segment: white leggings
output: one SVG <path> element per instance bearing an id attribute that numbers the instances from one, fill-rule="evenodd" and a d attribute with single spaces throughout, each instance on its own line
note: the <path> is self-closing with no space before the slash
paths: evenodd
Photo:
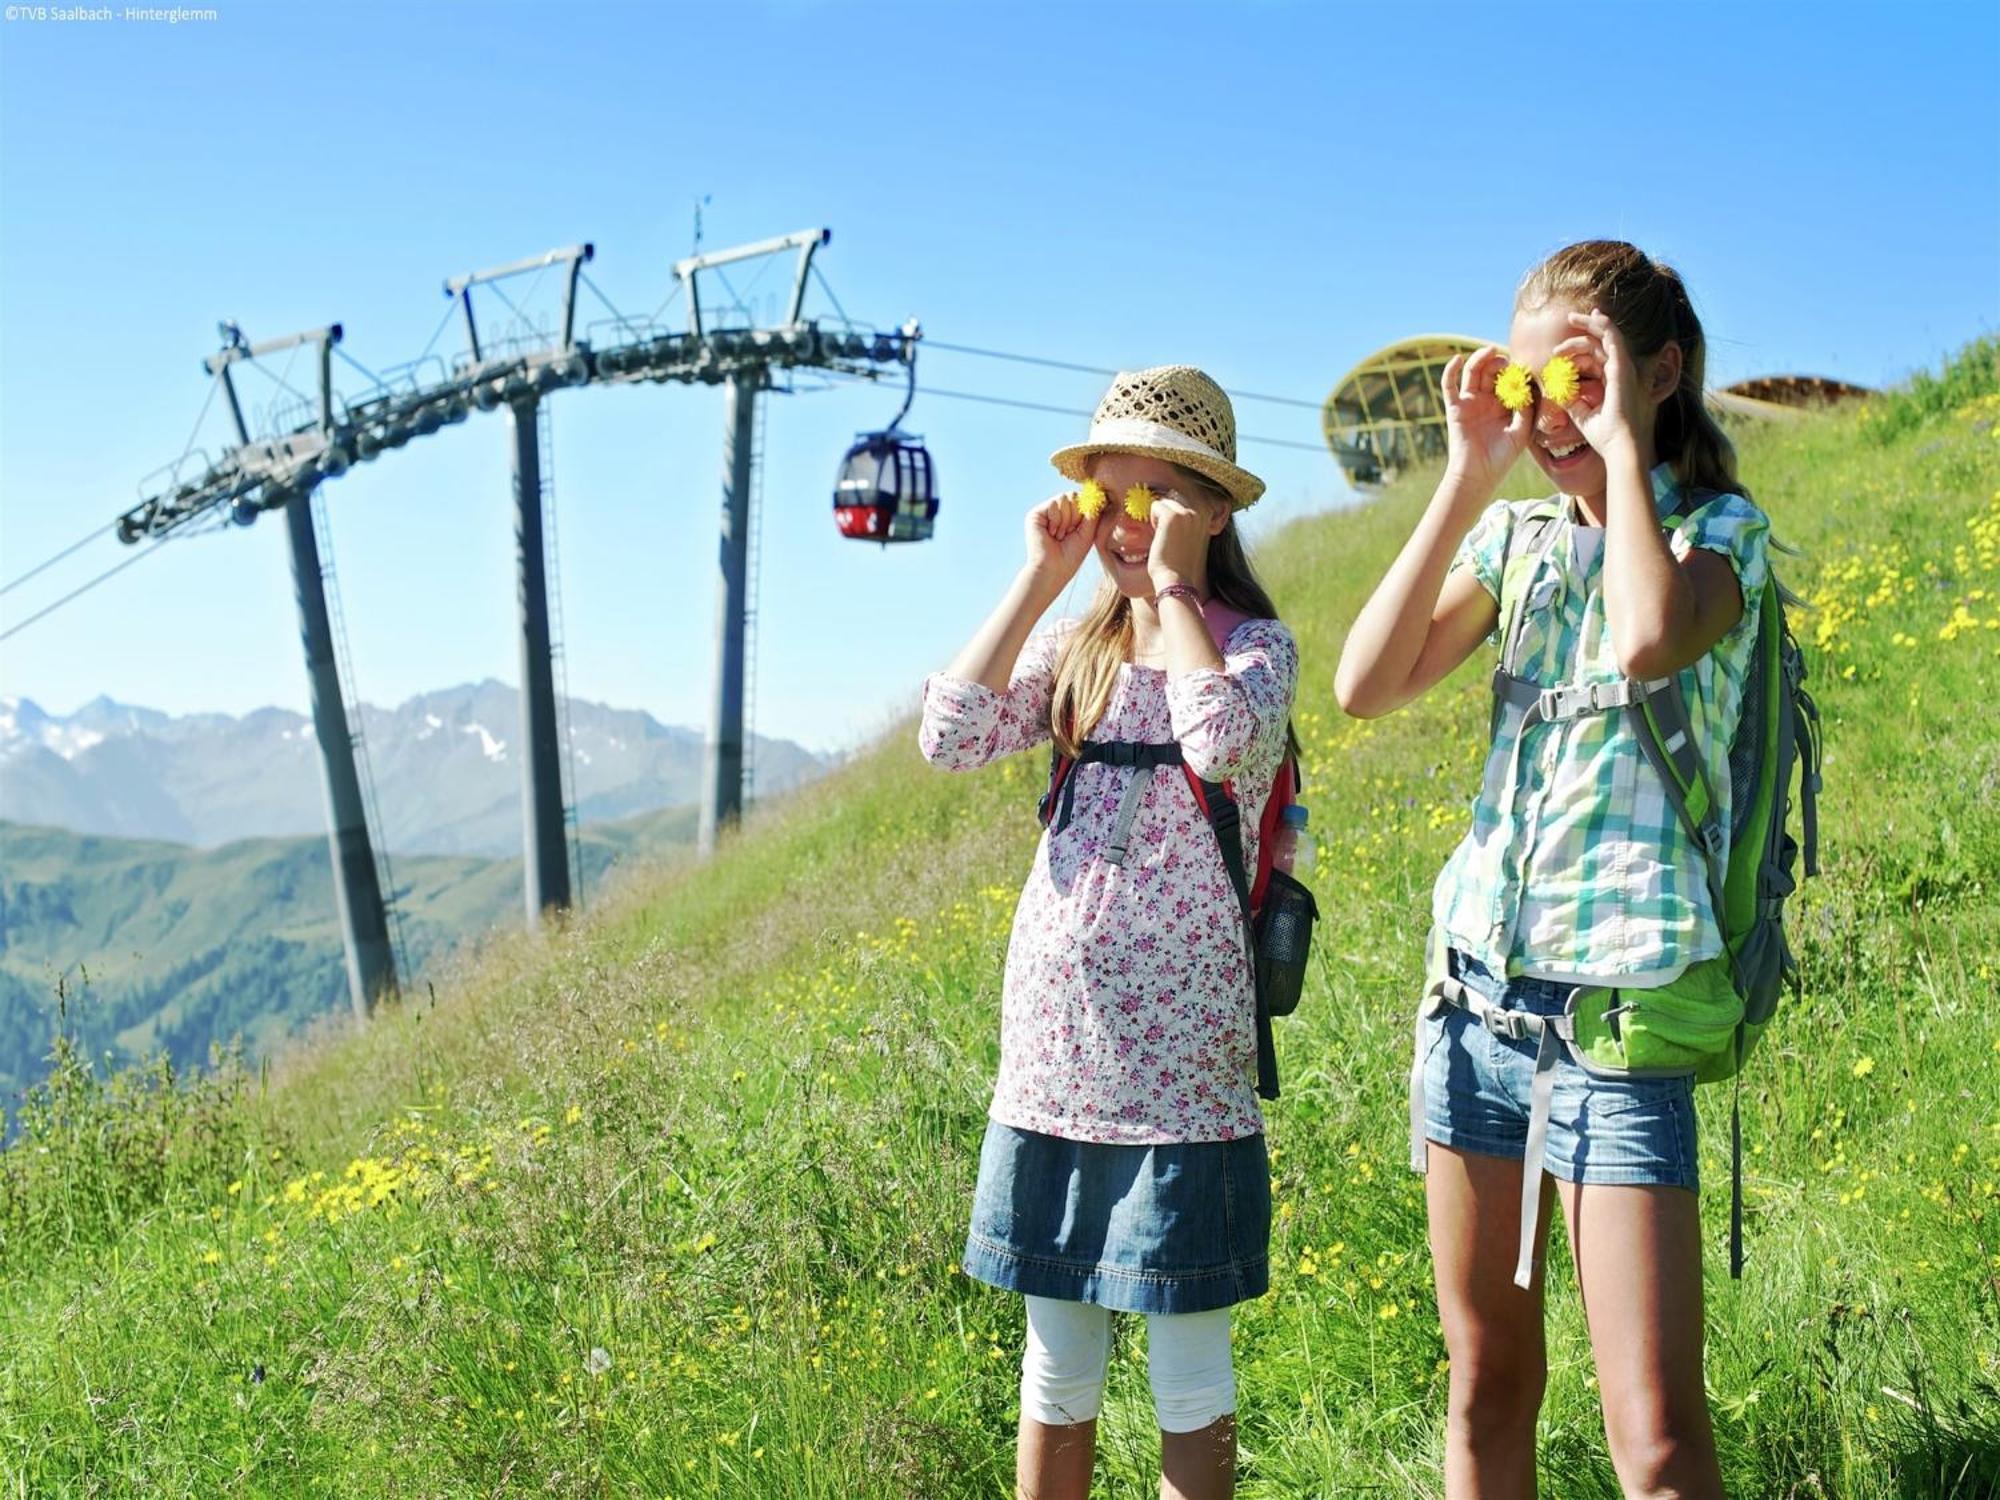
<path id="1" fill-rule="evenodd" d="M 1046 1425 L 1065 1425 L 1093 1420 L 1099 1413 L 1110 1349 L 1111 1311 L 1096 1305 L 1029 1295 L 1026 1300 L 1027 1335 L 1022 1364 L 1022 1414 Z M 1230 1345 L 1230 1313 L 1228 1307 L 1200 1313 L 1146 1315 L 1148 1369 L 1159 1429 L 1174 1433 L 1198 1431 L 1235 1410 L 1236 1400 Z"/>

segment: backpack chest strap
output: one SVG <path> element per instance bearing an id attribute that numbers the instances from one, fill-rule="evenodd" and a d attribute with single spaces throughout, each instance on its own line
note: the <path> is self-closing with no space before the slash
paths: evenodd
<path id="1" fill-rule="evenodd" d="M 1185 762 L 1178 742 L 1154 743 L 1127 741 L 1085 742 L 1075 760 L 1059 773 L 1059 784 L 1052 788 L 1053 806 L 1045 804 L 1044 820 L 1054 836 L 1064 832 L 1073 814 L 1077 768 L 1086 764 L 1101 764 L 1126 768 L 1134 772 L 1124 785 L 1105 858 L 1111 864 L 1122 864 L 1128 851 L 1131 831 L 1150 780 L 1150 772 L 1161 766 L 1182 766 Z"/>
<path id="2" fill-rule="evenodd" d="M 1539 723 L 1555 723 L 1626 709 L 1668 691 L 1674 685 L 1671 677 L 1644 681 L 1635 679 L 1544 687 L 1526 678 L 1512 674 L 1503 667 L 1494 671 L 1491 688 L 1499 702 L 1526 710 L 1525 729 Z"/>

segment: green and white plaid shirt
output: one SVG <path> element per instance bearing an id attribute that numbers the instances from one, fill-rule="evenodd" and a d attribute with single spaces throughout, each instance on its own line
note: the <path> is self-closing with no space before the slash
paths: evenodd
<path id="1" fill-rule="evenodd" d="M 1667 983 L 1685 967 L 1723 951 L 1700 855 L 1621 712 L 1534 725 L 1522 740 L 1523 708 L 1503 706 L 1468 833 L 1444 867 L 1433 891 L 1433 917 L 1446 941 L 1500 973 L 1642 987 Z M 1723 494 L 1675 523 L 1668 542 L 1677 559 L 1699 546 L 1730 559 L 1746 605 L 1742 619 L 1710 652 L 1678 675 L 1724 828 L 1731 824 L 1728 755 L 1756 645 L 1759 608 L 1768 573 L 1769 519 L 1743 496 Z M 1622 682 L 1602 597 L 1603 531 L 1574 524 L 1566 502 L 1551 545 L 1525 585 L 1519 672 L 1542 686 Z M 1462 545 L 1453 567 L 1468 566 L 1497 602 L 1508 544 L 1531 502 L 1498 501 L 1489 507 Z M 1656 503 L 1663 522 L 1680 500 L 1671 468 L 1663 463 L 1651 474 Z"/>

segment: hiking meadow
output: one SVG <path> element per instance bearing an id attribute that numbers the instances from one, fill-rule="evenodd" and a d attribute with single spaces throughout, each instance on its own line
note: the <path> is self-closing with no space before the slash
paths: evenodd
<path id="1" fill-rule="evenodd" d="M 335 1026 L 267 1069 L 101 1076 L 60 1043 L 51 1079 L 10 1109 L 17 1140 L 0 1157 L 0 1461 L 10 1495 L 625 1495 L 830 1500 L 1011 1494 L 1021 1303 L 956 1271 L 993 1074 L 1007 925 L 1037 834 L 1040 752 L 967 777 L 925 767 L 909 722 L 829 777 L 757 811 L 714 860 L 634 868 L 556 933 L 497 936 L 355 1032 Z M 2000 1487 L 2000 752 L 2000 342 L 1986 338 L 1900 390 L 1855 406 L 1737 432 L 1744 479 L 1795 554 L 1779 559 L 1825 724 L 1822 867 L 1788 909 L 1803 976 L 1744 1073 L 1748 1267 L 1727 1276 L 1729 1086 L 1701 1090 L 1710 1389 L 1729 1492 L 1752 1497 L 1985 1497 Z M 1466 824 L 1488 719 L 1483 659 L 1412 708 L 1377 722 L 1346 720 L 1330 690 L 1342 632 L 1429 495 L 1422 475 L 1359 507 L 1302 519 L 1264 541 L 1256 561 L 1304 651 L 1297 720 L 1318 847 L 1316 968 L 1296 1016 L 1277 1023 L 1284 1098 L 1267 1108 L 1275 1190 L 1272 1291 L 1236 1313 L 1242 1496 L 1438 1496 L 1446 1374 L 1425 1247 L 1421 1181 L 1406 1168 L 1406 1075 L 1431 880 Z M 1540 1431 L 1543 1494 L 1563 1500 L 1616 1496 L 1561 1226 L 1550 1241 L 1550 1383 Z M 1123 1319 L 1100 1434 L 1099 1495 L 1155 1494 L 1158 1455 L 1138 1321 Z M 61 1016 L 72 1029 L 91 992 L 65 981 Z"/>

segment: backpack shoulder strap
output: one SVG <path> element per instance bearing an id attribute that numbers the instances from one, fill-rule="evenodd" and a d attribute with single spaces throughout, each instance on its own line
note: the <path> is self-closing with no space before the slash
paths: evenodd
<path id="1" fill-rule="evenodd" d="M 1529 584 L 1540 563 L 1552 547 L 1559 531 L 1560 509 L 1556 501 L 1535 502 L 1519 516 L 1502 557 L 1500 615 L 1502 637 L 1501 666 L 1511 674 L 1516 668 L 1515 660 L 1524 612 L 1522 607 Z"/>
<path id="2" fill-rule="evenodd" d="M 1256 1092 L 1264 1099 L 1279 1098 L 1279 1085 L 1271 1020 L 1256 981 L 1255 932 L 1251 903 L 1251 890 L 1245 863 L 1238 804 L 1228 783 L 1203 781 L 1189 768 L 1186 773 L 1197 802 L 1214 832 L 1225 867 L 1238 899 L 1242 920 L 1245 960 L 1249 967 L 1255 1004 L 1256 1060 L 1257 1075 Z"/>
<path id="3" fill-rule="evenodd" d="M 1059 833 L 1066 827 L 1073 804 L 1072 774 L 1076 761 L 1058 748 L 1052 748 L 1048 783 L 1038 805 L 1037 816 L 1042 826 Z M 1056 821 L 1059 809 L 1061 814 L 1060 821 Z"/>

